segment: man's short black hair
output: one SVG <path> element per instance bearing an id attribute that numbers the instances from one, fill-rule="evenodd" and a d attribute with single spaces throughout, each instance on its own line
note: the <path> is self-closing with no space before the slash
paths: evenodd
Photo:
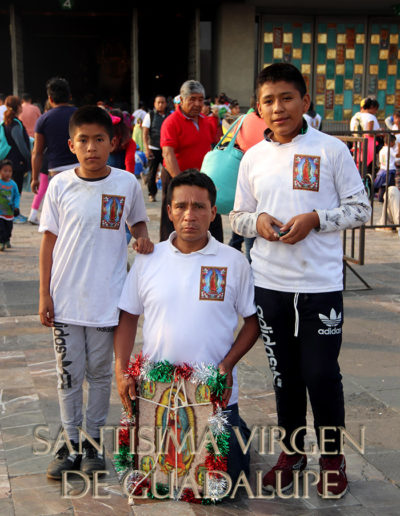
<path id="1" fill-rule="evenodd" d="M 293 65 L 289 63 L 273 63 L 273 64 L 261 70 L 257 78 L 256 84 L 257 98 L 258 98 L 260 89 L 262 85 L 269 82 L 274 83 L 282 81 L 293 84 L 300 94 L 301 98 L 306 94 L 307 90 L 304 78 L 300 71 Z"/>
<path id="2" fill-rule="evenodd" d="M 22 94 L 22 100 L 27 102 L 28 101 L 32 99 L 31 95 L 29 94 L 31 93 L 26 92 Z"/>
<path id="3" fill-rule="evenodd" d="M 97 106 L 89 105 L 81 107 L 74 112 L 70 119 L 69 126 L 69 133 L 71 140 L 73 137 L 76 129 L 81 126 L 85 124 L 96 124 L 103 127 L 109 136 L 111 141 L 114 135 L 112 120 L 110 116 L 107 111 Z"/>
<path id="4" fill-rule="evenodd" d="M 195 186 L 206 189 L 208 192 L 210 202 L 212 207 L 215 205 L 216 199 L 216 189 L 214 184 L 211 178 L 207 175 L 198 171 L 197 169 L 188 169 L 180 174 L 174 177 L 168 186 L 167 195 L 167 204 L 171 206 L 172 197 L 174 188 L 185 185 L 191 186 Z"/>
<path id="5" fill-rule="evenodd" d="M 47 81 L 46 86 L 47 95 L 52 99 L 55 104 L 68 103 L 71 97 L 71 92 L 69 84 L 66 79 L 58 77 L 53 77 Z"/>
<path id="6" fill-rule="evenodd" d="M 0 161 L 0 170 L 4 167 L 8 165 L 11 166 L 12 169 L 13 165 L 12 161 L 8 159 L 5 159 Z"/>

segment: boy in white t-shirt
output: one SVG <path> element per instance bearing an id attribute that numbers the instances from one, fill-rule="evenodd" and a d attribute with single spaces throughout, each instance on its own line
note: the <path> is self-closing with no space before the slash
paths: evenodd
<path id="1" fill-rule="evenodd" d="M 86 433 L 95 441 L 99 442 L 100 428 L 105 424 L 108 411 L 112 376 L 113 331 L 118 322 L 118 301 L 126 275 L 127 252 L 125 232 L 125 222 L 129 225 L 136 240 L 134 247 L 139 253 L 151 253 L 154 247 L 148 237 L 146 224 L 147 218 L 142 194 L 139 184 L 133 175 L 105 165 L 114 142 L 112 120 L 107 111 L 95 106 L 86 106 L 77 110 L 71 118 L 69 128 L 70 135 L 69 146 L 79 161 L 79 167 L 58 174 L 49 185 L 41 216 L 39 231 L 43 233 L 40 255 L 40 290 L 39 313 L 42 324 L 52 328 L 57 366 L 59 399 L 62 424 L 70 442 L 63 445 L 57 452 L 47 471 L 47 477 L 61 480 L 63 470 L 79 469 L 90 475 L 95 471 L 104 469 L 105 463 L 101 448 L 86 440 L 83 444 L 83 454 L 79 454 L 79 429 L 82 425 L 83 415 L 82 383 L 85 377 L 89 385 L 86 412 Z"/>
<path id="2" fill-rule="evenodd" d="M 370 217 L 369 202 L 358 171 L 347 147 L 339 140 L 309 127 L 303 117 L 310 103 L 303 77 L 297 68 L 287 63 L 277 63 L 261 70 L 257 80 L 258 109 L 267 126 L 264 140 L 250 149 L 243 157 L 239 171 L 234 209 L 230 216 L 233 231 L 248 237 L 257 237 L 251 252 L 255 286 L 255 296 L 261 332 L 272 371 L 277 405 L 278 423 L 286 432 L 283 442 L 286 447 L 275 466 L 264 476 L 263 487 L 269 492 L 277 488 L 276 473 L 281 472 L 281 491 L 291 489 L 295 471 L 303 472 L 307 463 L 304 447 L 308 391 L 314 417 L 314 425 L 321 451 L 320 467 L 322 473 L 317 488 L 321 496 L 342 497 L 347 489 L 344 457 L 340 451 L 340 427 L 344 427 L 344 398 L 338 359 L 341 343 L 343 305 L 342 296 L 342 252 L 340 230 L 360 225 Z M 325 449 L 321 449 L 320 430 L 324 427 L 335 427 L 326 433 Z"/>

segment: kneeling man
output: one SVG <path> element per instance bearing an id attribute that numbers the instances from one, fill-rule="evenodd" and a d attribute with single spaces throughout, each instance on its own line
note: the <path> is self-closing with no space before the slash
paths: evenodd
<path id="1" fill-rule="evenodd" d="M 250 267 L 245 257 L 238 251 L 217 241 L 207 230 L 216 213 L 216 190 L 213 182 L 208 176 L 191 169 L 172 179 L 167 194 L 168 214 L 175 229 L 167 240 L 156 245 L 153 254 L 137 256 L 125 283 L 119 305 L 121 311 L 119 325 L 115 333 L 116 380 L 122 402 L 125 407 L 130 407 L 135 391 L 133 379 L 125 376 L 134 344 L 139 316 L 144 313 L 143 334 L 143 354 L 155 362 L 166 360 L 173 364 L 189 364 L 211 363 L 218 367 L 221 374 L 227 374 L 227 387 L 223 395 L 223 404 L 227 407 L 229 424 L 240 428 L 245 438 L 247 427 L 239 417 L 237 375 L 235 366 L 240 359 L 254 344 L 259 334 L 259 330 L 254 301 L 254 287 Z M 228 473 L 234 483 L 242 469 L 248 474 L 249 454 L 243 454 L 233 431 L 230 431 L 230 449 L 227 462 Z M 243 317 L 244 323 L 236 338 L 234 334 L 238 321 L 238 313 Z"/>

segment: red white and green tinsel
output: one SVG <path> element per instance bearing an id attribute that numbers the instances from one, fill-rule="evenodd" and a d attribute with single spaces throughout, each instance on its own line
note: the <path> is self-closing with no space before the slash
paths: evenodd
<path id="1" fill-rule="evenodd" d="M 223 393 L 226 387 L 226 375 L 221 375 L 218 369 L 212 364 L 203 363 L 192 365 L 186 364 L 174 365 L 166 361 L 152 362 L 141 353 L 135 356 L 135 361 L 130 363 L 125 374 L 136 379 L 166 383 L 170 383 L 182 379 L 197 385 L 201 384 L 209 386 L 213 408 L 213 413 L 208 420 L 208 426 L 214 437 L 219 453 L 215 451 L 211 442 L 206 446 L 207 453 L 205 464 L 208 471 L 227 471 L 227 457 L 229 449 L 228 413 L 223 411 L 221 403 Z M 119 453 L 114 456 L 114 464 L 121 478 L 129 475 L 126 484 L 130 495 L 141 496 L 143 488 L 148 488 L 148 497 L 155 498 L 150 489 L 151 483 L 149 478 L 145 478 L 137 472 L 129 474 L 129 470 L 134 471 L 134 457 L 130 452 L 130 428 L 135 425 L 135 416 L 128 418 L 125 412 L 119 424 L 123 427 L 119 433 Z M 208 498 L 196 498 L 192 490 L 188 488 L 184 489 L 180 495 L 178 500 L 194 503 L 209 504 L 219 502 L 226 494 L 227 481 L 220 475 L 214 473 L 208 475 Z M 168 486 L 157 483 L 156 488 L 158 496 L 165 495 L 168 491 Z"/>

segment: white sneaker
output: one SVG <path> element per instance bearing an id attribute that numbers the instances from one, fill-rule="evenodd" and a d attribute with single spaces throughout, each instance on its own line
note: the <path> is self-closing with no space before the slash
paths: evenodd
<path id="1" fill-rule="evenodd" d="M 28 220 L 29 223 L 35 225 L 39 225 L 39 220 L 37 216 L 35 217 L 33 217 L 29 216 L 27 220 Z"/>

